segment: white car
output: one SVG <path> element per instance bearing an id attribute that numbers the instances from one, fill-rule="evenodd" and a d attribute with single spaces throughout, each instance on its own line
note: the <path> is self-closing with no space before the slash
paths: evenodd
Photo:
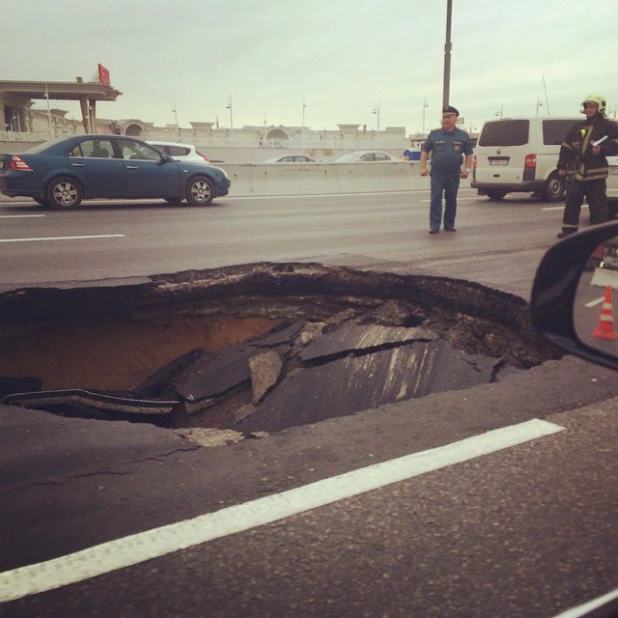
<path id="1" fill-rule="evenodd" d="M 373 162 L 400 162 L 402 160 L 386 152 L 380 151 L 359 151 L 357 152 L 352 152 L 335 159 L 335 163 Z"/>
<path id="2" fill-rule="evenodd" d="M 148 141 L 147 143 L 164 152 L 171 156 L 175 160 L 180 161 L 208 163 L 211 162 L 210 158 L 198 151 L 194 145 L 181 143 L 158 141 Z"/>
<path id="3" fill-rule="evenodd" d="M 303 155 L 285 155 L 269 158 L 263 162 L 269 164 L 274 163 L 314 163 L 318 161 L 310 157 Z"/>

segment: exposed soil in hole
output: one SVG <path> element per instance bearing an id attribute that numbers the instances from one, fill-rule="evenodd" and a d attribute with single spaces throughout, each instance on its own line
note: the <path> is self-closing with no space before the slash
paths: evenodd
<path id="1" fill-rule="evenodd" d="M 150 283 L 66 289 L 32 288 L 0 295 L 0 399 L 9 404 L 40 408 L 67 415 L 152 422 L 163 426 L 233 428 L 241 432 L 272 431 L 441 391 L 467 388 L 478 383 L 497 380 L 504 370 L 524 369 L 561 354 L 535 335 L 529 321 L 527 303 L 521 298 L 469 282 L 433 277 L 406 276 L 308 264 L 262 264 L 151 277 Z"/>

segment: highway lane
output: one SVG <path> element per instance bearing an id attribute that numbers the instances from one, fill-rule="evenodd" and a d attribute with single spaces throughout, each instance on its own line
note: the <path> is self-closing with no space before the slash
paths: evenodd
<path id="1" fill-rule="evenodd" d="M 429 202 L 426 191 L 386 194 L 252 198 L 223 198 L 207 208 L 179 207 L 160 202 L 122 203 L 93 202 L 74 212 L 46 211 L 29 202 L 0 202 L 0 253 L 3 289 L 50 282 L 83 281 L 182 271 L 264 261 L 314 261 L 358 267 L 449 276 L 474 280 L 527 297 L 537 264 L 545 249 L 553 242 L 559 226 L 563 207 L 516 196 L 498 204 L 477 196 L 472 189 L 461 190 L 456 234 L 427 235 Z"/>
<path id="2" fill-rule="evenodd" d="M 22 416 L 4 408 L 2 440 L 5 504 L 0 520 L 6 537 L 0 572 L 39 562 L 131 535 L 281 493 L 394 458 L 455 444 L 497 428 L 516 426 L 539 417 L 565 430 L 484 456 L 464 461 L 360 495 L 101 575 L 76 580 L 64 587 L 0 604 L 0 616 L 204 616 L 405 616 L 548 616 L 609 591 L 618 580 L 617 538 L 614 533 L 616 468 L 615 373 L 569 358 L 511 376 L 501 383 L 426 398 L 219 449 L 197 449 L 165 430 L 53 417 L 15 433 Z M 415 194 L 225 200 L 206 210 L 157 204 L 88 207 L 74 213 L 45 212 L 31 206 L 0 203 L 0 241 L 0 253 L 4 285 L 121 277 L 265 260 L 310 260 L 367 268 L 454 276 L 481 282 L 527 296 L 538 261 L 559 227 L 562 207 L 516 198 L 497 205 L 463 190 L 456 234 L 427 235 L 428 195 Z M 29 582 L 39 582 L 57 568 L 37 567 Z M 134 551 L 110 547 L 109 560 Z"/>

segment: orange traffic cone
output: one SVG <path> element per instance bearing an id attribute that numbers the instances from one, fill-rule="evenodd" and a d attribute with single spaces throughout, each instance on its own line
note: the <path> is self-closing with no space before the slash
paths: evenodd
<path id="1" fill-rule="evenodd" d="M 604 300 L 599 321 L 597 326 L 593 333 L 593 337 L 608 339 L 612 340 L 618 338 L 618 335 L 614 328 L 614 323 L 612 305 L 612 290 L 611 286 L 606 286 Z"/>

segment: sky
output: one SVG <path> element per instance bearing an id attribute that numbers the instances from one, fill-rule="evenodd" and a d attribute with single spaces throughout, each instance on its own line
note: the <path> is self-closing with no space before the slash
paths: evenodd
<path id="1" fill-rule="evenodd" d="M 92 80 L 99 62 L 109 70 L 113 87 L 124 93 L 114 102 L 98 103 L 98 118 L 143 120 L 161 126 L 175 123 L 188 128 L 191 121 L 217 122 L 221 127 L 255 125 L 303 126 L 316 130 L 336 130 L 338 123 L 356 123 L 371 129 L 390 127 L 405 127 L 409 134 L 439 126 L 443 95 L 447 0 L 20 0 L 1 4 L 3 52 L 0 56 L 0 80 L 74 81 L 77 76 Z M 578 113 L 582 100 L 593 91 L 606 96 L 612 118 L 618 105 L 618 0 L 452 0 L 450 104 L 457 108 L 470 131 L 496 116 L 571 115 Z M 77 103 L 51 100 L 51 106 L 66 110 L 77 119 L 81 117 Z M 43 100 L 34 107 L 47 109 Z"/>

